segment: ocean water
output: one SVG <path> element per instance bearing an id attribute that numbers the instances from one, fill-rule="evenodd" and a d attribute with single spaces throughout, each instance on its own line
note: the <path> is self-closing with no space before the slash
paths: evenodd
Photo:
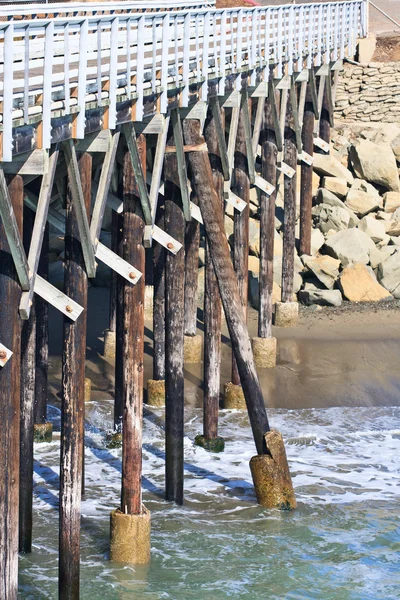
<path id="1" fill-rule="evenodd" d="M 185 505 L 177 507 L 163 499 L 164 481 L 164 439 L 162 410 L 145 409 L 143 464 L 143 500 L 152 513 L 152 557 L 149 567 L 133 568 L 112 564 L 108 558 L 109 513 L 119 505 L 121 466 L 121 451 L 105 449 L 105 435 L 111 425 L 112 399 L 88 404 L 86 432 L 86 493 L 82 505 L 82 537 L 81 598 L 85 600 L 123 600 L 262 599 L 386 600 L 400 598 L 400 406 L 337 407 L 269 410 L 270 424 L 283 432 L 299 509 L 291 513 L 265 510 L 256 505 L 248 463 L 255 450 L 247 417 L 240 411 L 220 411 L 220 433 L 226 440 L 225 453 L 211 454 L 193 444 L 194 436 L 201 431 L 202 415 L 201 408 L 190 406 L 186 408 L 185 467 Z M 26 600 L 57 599 L 57 578 L 59 442 L 56 438 L 52 443 L 35 445 L 34 504 L 34 545 L 32 554 L 20 558 L 20 598 Z M 57 430 L 60 418 L 59 409 L 51 406 L 50 415 Z"/>

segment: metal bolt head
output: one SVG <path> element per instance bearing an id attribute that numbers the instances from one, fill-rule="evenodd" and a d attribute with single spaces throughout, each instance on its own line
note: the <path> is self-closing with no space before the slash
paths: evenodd
<path id="1" fill-rule="evenodd" d="M 70 305 L 68 305 L 65 307 L 66 311 L 66 312 L 71 313 L 73 312 L 73 307 Z"/>
<path id="2" fill-rule="evenodd" d="M 170 249 L 170 250 L 174 248 L 174 247 L 173 243 L 169 242 L 168 244 L 167 242 L 167 248 Z"/>
<path id="3" fill-rule="evenodd" d="M 7 354 L 6 351 L 2 350 L 0 350 L 0 360 L 5 360 L 7 358 Z"/>
<path id="4" fill-rule="evenodd" d="M 130 272 L 129 274 L 129 278 L 132 280 L 136 279 L 136 274 L 134 272 Z"/>

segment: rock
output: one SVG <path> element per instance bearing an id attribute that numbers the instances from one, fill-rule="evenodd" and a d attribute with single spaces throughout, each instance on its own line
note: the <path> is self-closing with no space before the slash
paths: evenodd
<path id="1" fill-rule="evenodd" d="M 260 266 L 260 260 L 258 257 L 249 255 L 248 260 L 248 271 L 251 271 L 255 273 L 255 274 L 259 274 Z"/>
<path id="2" fill-rule="evenodd" d="M 341 306 L 342 302 L 342 295 L 340 290 L 301 290 L 298 295 L 299 301 L 307 305 L 333 306 L 337 307 Z"/>
<path id="3" fill-rule="evenodd" d="M 326 241 L 324 247 L 327 253 L 340 261 L 344 267 L 352 263 L 368 264 L 370 259 L 370 253 L 376 247 L 367 234 L 357 229 L 350 229 L 345 231 L 341 231 L 330 237 Z"/>
<path id="4" fill-rule="evenodd" d="M 389 143 L 376 144 L 368 140 L 359 140 L 357 143 L 351 146 L 349 154 L 352 166 L 356 174 L 361 178 L 365 179 L 369 182 L 375 183 L 389 190 L 400 191 L 400 183 L 395 156 Z"/>
<path id="5" fill-rule="evenodd" d="M 332 206 L 335 206 L 343 209 L 347 211 L 349 218 L 348 227 L 355 227 L 359 224 L 359 220 L 355 213 L 334 194 L 328 190 L 321 189 L 317 193 L 316 201 Z"/>
<path id="6" fill-rule="evenodd" d="M 400 209 L 397 209 L 393 214 L 391 220 L 388 222 L 386 222 L 386 233 L 390 236 L 399 236 L 400 234 Z"/>
<path id="7" fill-rule="evenodd" d="M 331 192 L 340 198 L 344 198 L 348 191 L 347 181 L 343 178 L 331 177 L 323 177 L 323 188 Z"/>
<path id="8" fill-rule="evenodd" d="M 248 298 L 251 305 L 255 310 L 259 310 L 259 274 L 253 271 L 249 271 L 248 276 Z M 281 301 L 281 288 L 274 280 L 273 284 L 272 303 L 274 304 Z"/>
<path id="9" fill-rule="evenodd" d="M 364 216 L 361 220 L 358 226 L 359 230 L 364 232 L 371 238 L 373 242 L 377 243 L 383 240 L 387 237 L 385 230 L 385 226 L 383 222 L 377 220 L 371 216 Z"/>
<path id="10" fill-rule="evenodd" d="M 332 155 L 314 154 L 313 170 L 322 175 L 340 178 L 345 180 L 349 185 L 353 185 L 354 178 L 350 171 L 343 165 Z"/>
<path id="11" fill-rule="evenodd" d="M 385 288 L 377 282 L 368 270 L 366 266 L 362 264 L 355 264 L 345 268 L 342 272 L 339 279 L 339 286 L 343 294 L 348 300 L 356 302 L 377 301 L 391 299 L 392 297 Z"/>
<path id="12" fill-rule="evenodd" d="M 391 143 L 391 147 L 397 161 L 400 162 L 400 135 L 398 135 Z"/>
<path id="13" fill-rule="evenodd" d="M 325 243 L 325 239 L 323 234 L 322 233 L 319 229 L 312 229 L 311 234 L 311 253 L 313 257 L 320 249 L 324 244 Z"/>
<path id="14" fill-rule="evenodd" d="M 396 247 L 394 253 L 384 261 L 378 265 L 378 278 L 382 286 L 392 293 L 395 298 L 400 298 L 400 247 Z"/>
<path id="15" fill-rule="evenodd" d="M 224 220 L 224 224 L 226 235 L 228 239 L 233 235 L 234 227 L 234 223 L 232 219 L 229 216 L 225 215 Z M 231 240 L 230 240 L 231 242 L 233 241 Z"/>
<path id="16" fill-rule="evenodd" d="M 384 205 L 384 209 L 386 213 L 392 213 L 396 211 L 400 206 L 400 193 L 398 192 L 388 192 L 384 194 L 383 199 Z"/>
<path id="17" fill-rule="evenodd" d="M 253 219 L 249 219 L 249 249 L 250 253 L 256 256 L 260 256 L 260 221 Z"/>
<path id="18" fill-rule="evenodd" d="M 316 173 L 313 170 L 312 177 L 312 196 L 314 197 L 316 194 L 320 186 L 320 176 Z"/>
<path id="19" fill-rule="evenodd" d="M 326 288 L 332 289 L 339 274 L 340 261 L 330 256 L 319 256 L 314 258 L 304 255 L 302 259 L 305 265 Z"/>
<path id="20" fill-rule="evenodd" d="M 395 246 L 386 246 L 385 248 L 381 249 L 376 248 L 370 252 L 370 264 L 373 269 L 377 268 L 376 267 L 390 256 L 392 255 L 395 250 Z"/>
<path id="21" fill-rule="evenodd" d="M 294 270 L 293 292 L 296 293 L 300 290 L 303 282 L 300 273 L 303 269 L 303 263 L 295 253 Z M 280 287 L 282 278 L 282 256 L 274 256 L 273 268 L 274 272 L 274 280 Z"/>
<path id="22" fill-rule="evenodd" d="M 358 216 L 362 217 L 377 209 L 381 206 L 381 201 L 379 196 L 372 196 L 369 194 L 360 190 L 354 189 L 353 188 L 349 190 L 346 198 L 345 205 Z"/>
<path id="23" fill-rule="evenodd" d="M 348 213 L 344 208 L 336 206 L 330 206 L 326 204 L 320 204 L 312 208 L 312 213 L 317 226 L 323 233 L 325 233 L 332 229 L 332 230 L 337 231 L 343 230 L 348 228 L 350 218 Z"/>
<path id="24" fill-rule="evenodd" d="M 205 249 L 204 247 L 200 247 L 199 250 L 199 257 L 198 266 L 200 267 L 204 267 L 205 265 Z"/>

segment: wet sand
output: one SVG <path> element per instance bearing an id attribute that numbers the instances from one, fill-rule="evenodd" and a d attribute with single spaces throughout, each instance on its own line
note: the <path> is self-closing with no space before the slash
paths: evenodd
<path id="1" fill-rule="evenodd" d="M 382 304 L 356 304 L 346 303 L 340 308 L 326 308 L 319 310 L 301 307 L 298 327 L 288 329 L 274 328 L 274 334 L 278 339 L 278 363 L 275 369 L 259 369 L 259 375 L 267 407 L 292 409 L 343 406 L 400 406 L 400 301 Z M 91 287 L 89 293 L 87 356 L 86 376 L 92 379 L 92 400 L 109 399 L 114 390 L 113 364 L 103 358 L 103 332 L 108 323 L 108 289 Z M 61 360 L 62 318 L 52 310 L 50 316 L 50 402 L 58 406 L 61 378 Z M 188 406 L 200 407 L 202 403 L 202 365 L 185 365 L 185 398 Z M 223 327 L 223 352 L 221 386 L 230 379 L 231 351 L 226 325 Z M 145 383 L 152 375 L 152 321 L 146 322 L 145 337 Z M 249 329 L 251 337 L 257 334 L 257 312 L 249 308 Z M 203 331 L 202 311 L 198 310 L 198 333 Z M 349 384 L 352 390 L 351 399 L 348 394 Z"/>

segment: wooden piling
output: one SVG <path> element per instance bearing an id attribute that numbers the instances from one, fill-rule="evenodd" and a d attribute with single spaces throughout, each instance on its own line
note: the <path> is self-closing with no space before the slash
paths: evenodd
<path id="1" fill-rule="evenodd" d="M 273 292 L 273 272 L 274 250 L 276 189 L 270 196 L 261 191 L 260 196 L 260 261 L 259 284 L 259 304 L 258 337 L 263 338 L 272 338 Z M 276 188 L 277 184 L 277 148 L 272 110 L 271 100 L 267 99 L 265 103 L 265 114 L 264 127 L 261 134 L 261 176 Z"/>
<path id="2" fill-rule="evenodd" d="M 183 504 L 183 470 L 184 458 L 183 449 L 184 427 L 184 386 L 183 363 L 184 339 L 184 286 L 185 256 L 184 247 L 175 255 L 169 252 L 166 257 L 165 280 L 165 387 L 166 395 L 165 420 L 166 448 L 166 498 L 179 504 Z M 164 166 L 165 223 L 166 232 L 179 242 L 184 244 L 185 221 L 183 212 L 181 194 L 179 184 L 177 153 L 165 153 Z M 168 135 L 167 146 L 175 146 L 172 128 Z"/>
<path id="3" fill-rule="evenodd" d="M 202 343 L 201 336 L 196 335 L 197 331 L 197 310 L 198 288 L 198 273 L 200 230 L 199 222 L 195 219 L 191 219 L 186 225 L 185 230 L 185 278 L 184 301 L 184 361 L 188 363 L 197 363 L 201 362 L 202 356 Z M 197 199 L 192 190 L 191 196 L 191 200 L 196 206 L 198 203 Z"/>
<path id="4" fill-rule="evenodd" d="M 232 181 L 232 191 L 247 204 L 243 211 L 234 210 L 234 229 L 233 262 L 238 284 L 245 320 L 247 320 L 248 290 L 248 266 L 249 244 L 249 204 L 250 190 L 249 167 L 247 157 L 247 153 L 243 109 L 240 109 L 234 158 L 234 167 Z M 234 354 L 232 357 L 232 374 L 231 381 L 233 385 L 240 386 L 240 378 Z"/>
<path id="5" fill-rule="evenodd" d="M 139 194 L 133 171 L 129 151 L 124 155 L 123 174 L 123 258 L 143 274 L 135 286 L 124 280 L 123 304 L 124 308 L 124 322 L 122 343 L 123 373 L 122 467 L 121 512 L 128 514 L 140 514 L 142 501 L 141 483 L 142 469 L 142 445 L 144 345 L 145 252 L 142 242 L 144 230 L 144 223 L 140 207 Z M 144 134 L 137 137 L 137 143 L 144 173 L 146 166 L 146 142 Z"/>
<path id="6" fill-rule="evenodd" d="M 0 222 L 0 304 L 1 308 L 0 331 L 0 339 L 2 344 L 14 353 L 4 367 L 0 368 L 0 597 L 9 600 L 17 600 L 18 586 L 18 528 L 19 494 L 19 444 L 20 422 L 20 320 L 18 310 L 21 293 L 13 261 L 5 235 L 4 227 Z M 22 233 L 22 216 L 24 189 L 22 177 L 16 174 L 9 182 L 8 188 L 14 212 L 20 230 Z"/>
<path id="7" fill-rule="evenodd" d="M 311 256 L 312 207 L 312 181 L 313 167 L 303 161 L 301 165 L 300 211 L 300 234 L 299 249 L 300 255 L 306 254 Z M 315 118 L 310 87 L 308 84 L 307 89 L 304 110 L 302 133 L 302 139 L 303 151 L 308 153 L 311 157 L 313 154 L 313 134 Z"/>
<path id="8" fill-rule="evenodd" d="M 283 236 L 282 277 L 282 302 L 287 303 L 292 301 L 293 293 L 294 265 L 295 241 L 296 207 L 296 174 L 292 177 L 284 176 L 284 213 Z M 293 114 L 290 95 L 288 98 L 285 125 L 284 154 L 284 162 L 296 171 L 297 167 L 297 153 Z"/>
<path id="9" fill-rule="evenodd" d="M 213 184 L 212 173 L 207 150 L 200 150 L 187 153 L 190 167 L 191 181 L 198 198 L 211 255 L 222 301 L 235 357 L 246 402 L 254 438 L 258 453 L 263 454 L 266 450 L 264 435 L 269 429 L 269 425 L 261 389 L 257 375 L 236 275 L 232 264 L 228 242 L 225 234 L 223 217 L 220 208 L 220 199 Z M 192 119 L 186 119 L 183 125 L 186 145 L 200 146 L 205 142 L 201 134 L 199 121 Z"/>
<path id="10" fill-rule="evenodd" d="M 205 282 L 204 305 L 204 385 L 203 408 L 203 436 L 196 437 L 196 443 L 214 451 L 217 443 L 218 449 L 223 449 L 223 439 L 218 437 L 218 420 L 220 389 L 221 351 L 221 303 L 218 286 L 208 244 L 206 241 L 205 254 Z M 224 179 L 216 124 L 210 107 L 205 125 L 204 136 L 207 144 L 212 172 L 214 186 L 219 199 L 219 208 L 222 219 L 224 204 Z M 222 124 L 224 127 L 224 111 L 222 108 L 221 113 Z"/>
<path id="11" fill-rule="evenodd" d="M 36 356 L 35 387 L 34 410 L 34 440 L 40 442 L 50 442 L 52 439 L 52 424 L 47 421 L 48 387 L 48 355 L 49 349 L 48 310 L 48 303 L 36 294 L 35 301 L 36 327 Z M 48 280 L 49 227 L 48 224 L 45 229 L 40 259 L 38 269 L 38 273 L 43 279 Z"/>
<path id="12" fill-rule="evenodd" d="M 122 431 L 123 407 L 123 347 L 124 325 L 124 293 L 125 287 L 124 278 L 117 274 L 116 289 L 116 336 L 115 359 L 115 384 L 114 407 L 114 432 L 112 445 L 121 445 L 122 441 L 121 435 Z M 124 249 L 123 244 L 123 216 L 118 214 L 118 224 L 117 228 L 118 234 L 117 239 L 116 252 L 119 256 L 123 256 Z"/>
<path id="13" fill-rule="evenodd" d="M 331 77 L 331 71 L 326 77 L 324 89 L 323 99 L 321 112 L 319 126 L 319 135 L 321 139 L 330 144 L 330 116 L 329 99 L 328 95 L 332 86 L 328 85 L 327 79 Z"/>
<path id="14" fill-rule="evenodd" d="M 153 352 L 153 378 L 148 381 L 148 402 L 150 405 L 161 406 L 165 406 L 165 266 L 166 250 L 161 244 L 153 243 Z M 160 194 L 158 200 L 156 215 L 156 225 L 164 230 L 165 226 L 164 209 L 164 196 Z"/>
<path id="15" fill-rule="evenodd" d="M 59 574 L 59 600 L 75 600 L 79 599 L 80 575 L 80 509 L 82 486 L 84 430 L 84 381 L 85 377 L 87 306 L 87 277 L 75 210 L 72 198 L 72 180 L 68 177 L 65 249 L 65 274 L 64 283 L 65 293 L 85 309 L 75 323 L 64 317 L 64 328 L 62 376 L 61 429 L 60 488 Z M 92 160 L 90 154 L 84 153 L 79 160 L 79 173 L 87 211 L 90 205 L 92 170 Z"/>
<path id="16" fill-rule="evenodd" d="M 33 462 L 34 424 L 35 369 L 36 357 L 36 332 L 35 299 L 34 297 L 29 319 L 22 322 L 21 346 L 21 384 L 20 427 L 20 485 L 19 508 L 19 551 L 25 553 L 31 552 L 32 540 Z M 35 215 L 26 205 L 24 209 L 23 238 L 25 253 L 28 255 Z"/>

